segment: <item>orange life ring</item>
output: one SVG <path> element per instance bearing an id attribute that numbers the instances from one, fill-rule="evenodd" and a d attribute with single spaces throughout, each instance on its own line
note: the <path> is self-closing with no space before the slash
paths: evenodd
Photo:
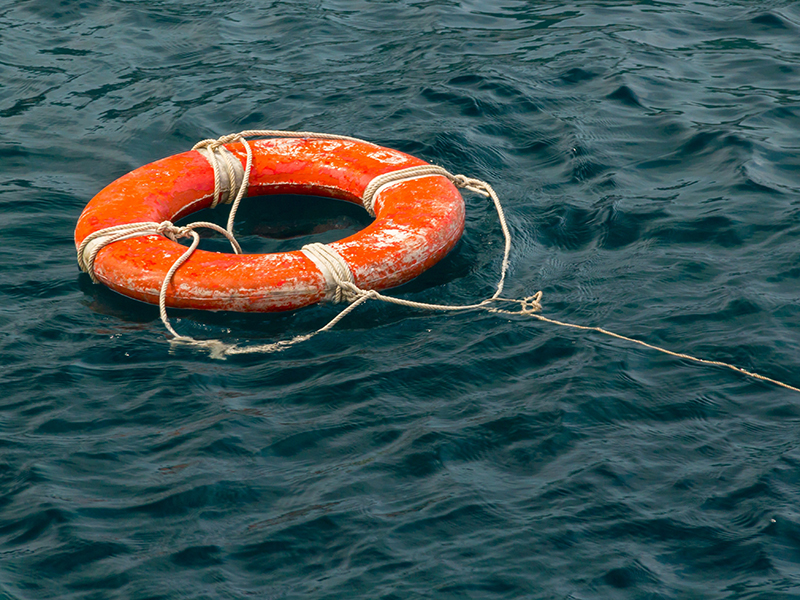
<path id="1" fill-rule="evenodd" d="M 356 234 L 328 245 L 348 264 L 356 286 L 366 290 L 380 290 L 400 285 L 414 278 L 443 258 L 459 240 L 464 228 L 465 211 L 462 196 L 450 180 L 438 174 L 393 183 L 381 191 L 373 205 L 375 222 Z M 329 283 L 314 261 L 301 251 L 266 254 L 228 254 L 197 250 L 175 273 L 166 291 L 166 305 L 172 307 L 249 312 L 266 312 L 290 310 L 320 302 L 330 293 Z M 360 204 L 366 187 L 379 175 L 428 164 L 405 153 L 364 142 L 324 139 L 289 138 L 251 141 L 252 164 L 247 195 L 300 194 L 337 198 Z M 144 165 L 110 184 L 87 204 L 76 225 L 75 242 L 78 249 L 86 237 L 103 229 L 129 223 L 175 221 L 211 205 L 214 198 L 214 173 L 206 157 L 198 151 L 190 151 Z M 149 234 L 116 241 L 100 249 L 94 261 L 94 275 L 100 282 L 128 297 L 157 305 L 162 281 L 185 247 L 161 235 Z M 241 143 L 224 145 L 244 165 L 247 157 Z"/>

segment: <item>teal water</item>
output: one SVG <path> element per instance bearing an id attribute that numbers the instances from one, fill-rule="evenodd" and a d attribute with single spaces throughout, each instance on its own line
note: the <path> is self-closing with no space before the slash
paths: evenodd
<path id="1" fill-rule="evenodd" d="M 488 313 L 430 314 L 374 303 L 361 307 L 335 330 L 279 354 L 212 360 L 204 353 L 171 345 L 155 310 L 94 285 L 76 267 L 72 231 L 83 206 L 106 184 L 141 165 L 188 149 L 198 140 L 250 128 L 309 130 L 359 136 L 492 183 L 504 201 L 514 241 L 506 295 L 519 297 L 543 290 L 545 316 L 606 329 L 800 385 L 800 3 L 777 0 L 577 2 L 369 0 L 182 2 L 175 0 L 8 0 L 0 4 L 0 488 L 0 598 L 194 599 L 287 598 L 787 599 L 800 597 L 800 395 L 714 366 L 697 365 L 601 336 Z M 441 264 L 393 294 L 414 300 L 464 304 L 491 294 L 500 264 L 502 237 L 490 204 L 468 194 L 465 238 Z M 360 211 L 317 200 L 288 215 L 254 199 L 244 208 L 237 229 L 252 249 L 291 248 L 353 232 L 368 222 Z M 254 343 L 284 339 L 317 329 L 337 313 L 333 305 L 278 315 L 175 312 L 173 322 L 184 335 Z"/>

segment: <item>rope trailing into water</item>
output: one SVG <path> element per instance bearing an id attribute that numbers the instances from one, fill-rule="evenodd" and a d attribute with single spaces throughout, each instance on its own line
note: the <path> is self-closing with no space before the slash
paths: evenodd
<path id="1" fill-rule="evenodd" d="M 193 237 L 192 243 L 175 262 L 166 274 L 159 293 L 159 309 L 162 322 L 174 337 L 173 341 L 207 348 L 212 358 L 224 358 L 229 355 L 276 352 L 306 341 L 319 334 L 332 329 L 345 317 L 369 299 L 417 309 L 433 311 L 451 311 L 482 310 L 498 314 L 523 315 L 557 326 L 598 333 L 679 358 L 702 364 L 723 367 L 743 375 L 800 393 L 800 388 L 721 361 L 708 360 L 670 350 L 594 326 L 587 326 L 554 320 L 539 314 L 542 309 L 542 291 L 521 299 L 501 298 L 509 265 L 511 237 L 500 200 L 491 185 L 480 180 L 450 173 L 444 168 L 433 165 L 421 165 L 384 174 L 373 179 L 365 189 L 362 200 L 364 206 L 374 218 L 374 206 L 382 191 L 393 185 L 423 177 L 440 176 L 448 178 L 457 188 L 469 190 L 492 200 L 495 208 L 504 238 L 504 248 L 499 280 L 492 296 L 471 305 L 447 305 L 417 302 L 384 295 L 374 290 L 364 290 L 356 285 L 349 265 L 332 247 L 317 243 L 306 245 L 301 250 L 320 270 L 325 278 L 330 301 L 350 303 L 328 323 L 316 331 L 276 342 L 242 347 L 215 340 L 199 340 L 178 334 L 169 323 L 166 311 L 166 292 L 176 271 L 189 259 L 199 243 L 199 236 L 193 229 L 203 227 L 212 229 L 226 236 L 237 254 L 243 252 L 233 234 L 233 224 L 238 206 L 247 192 L 252 164 L 252 151 L 247 137 L 298 137 L 350 141 L 375 145 L 370 142 L 352 137 L 310 132 L 297 132 L 273 130 L 249 130 L 199 142 L 193 148 L 204 155 L 213 169 L 215 186 L 212 208 L 221 203 L 233 203 L 226 228 L 207 222 L 196 222 L 180 228 L 168 221 L 161 223 L 134 223 L 102 229 L 87 236 L 79 247 L 78 262 L 81 269 L 89 274 L 94 282 L 98 282 L 94 269 L 94 261 L 100 249 L 114 242 L 142 235 L 162 235 L 174 241 L 183 237 Z M 239 161 L 223 145 L 238 141 L 244 145 L 247 161 L 243 170 Z M 516 303 L 521 307 L 513 311 L 492 306 L 497 302 Z"/>
<path id="2" fill-rule="evenodd" d="M 585 326 L 569 323 L 547 318 L 541 315 L 528 313 L 530 317 L 534 318 L 540 321 L 563 327 L 586 331 L 592 331 L 635 344 L 675 357 L 688 360 L 702 364 L 724 367 L 746 376 L 773 384 L 796 392 L 800 392 L 800 388 L 779 381 L 744 369 L 728 363 L 700 358 L 686 354 L 676 352 L 632 338 L 615 333 L 599 327 L 591 326 Z"/>

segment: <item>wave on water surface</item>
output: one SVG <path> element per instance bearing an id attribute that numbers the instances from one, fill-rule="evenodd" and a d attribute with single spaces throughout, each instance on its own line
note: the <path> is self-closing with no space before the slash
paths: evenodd
<path id="1" fill-rule="evenodd" d="M 321 131 L 356 136 L 491 183 L 503 200 L 514 242 L 505 296 L 524 297 L 542 289 L 547 318 L 602 327 L 669 349 L 732 364 L 798 386 L 800 183 L 800 11 L 796 2 L 494 2 L 326 0 L 315 2 L 48 1 L 34 0 L 0 7 L 0 115 L 1 201 L 0 318 L 0 598 L 43 598 L 649 598 L 790 599 L 799 595 L 800 395 L 714 366 L 700 365 L 591 333 L 574 332 L 522 317 L 481 312 L 437 314 L 367 302 L 328 333 L 278 354 L 237 356 L 223 362 L 170 343 L 155 309 L 94 285 L 75 266 L 73 227 L 85 204 L 106 185 L 143 164 L 190 149 L 200 139 L 256 128 Z M 466 193 L 467 219 L 464 238 L 441 263 L 391 294 L 410 300 L 450 304 L 471 303 L 493 293 L 504 242 L 490 202 Z M 252 252 L 286 250 L 356 232 L 370 221 L 365 213 L 315 199 L 292 200 L 292 211 L 272 210 L 268 200 L 244 204 L 235 228 Z M 265 343 L 315 331 L 342 308 L 324 305 L 272 316 L 178 311 L 170 315 L 181 334 L 234 342 Z"/>

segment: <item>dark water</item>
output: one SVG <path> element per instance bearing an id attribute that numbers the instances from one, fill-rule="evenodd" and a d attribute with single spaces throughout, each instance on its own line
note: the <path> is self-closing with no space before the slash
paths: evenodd
<path id="1" fill-rule="evenodd" d="M 103 186 L 140 165 L 188 149 L 198 140 L 248 128 L 303 129 L 361 136 L 493 183 L 505 202 L 514 239 L 508 296 L 544 291 L 546 316 L 613 330 L 800 385 L 800 3 L 776 0 L 708 2 L 365 1 L 4 0 L 0 9 L 0 361 L 0 598 L 304 598 L 779 599 L 800 597 L 800 394 L 605 338 L 489 313 L 429 314 L 378 304 L 365 305 L 333 331 L 280 354 L 211 360 L 205 354 L 171 346 L 155 310 L 93 285 L 77 270 L 71 231 L 83 207 Z M 474 302 L 492 292 L 503 240 L 489 204 L 469 195 L 467 232 L 447 260 L 395 294 L 415 301 Z M 253 242 L 292 247 L 362 227 L 364 216 L 312 201 L 309 214 L 249 207 L 239 229 Z M 185 334 L 234 341 L 283 339 L 319 328 L 339 309 L 325 305 L 279 316 L 174 313 L 176 327 Z"/>

